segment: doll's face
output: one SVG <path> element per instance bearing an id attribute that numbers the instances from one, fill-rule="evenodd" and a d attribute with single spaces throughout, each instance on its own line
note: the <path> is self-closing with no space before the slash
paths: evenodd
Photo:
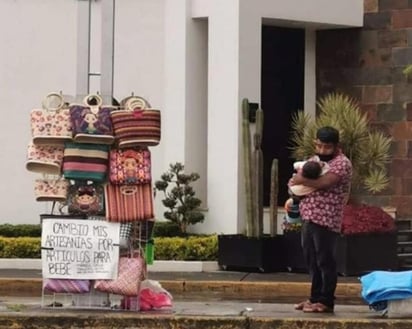
<path id="1" fill-rule="evenodd" d="M 79 195 L 77 198 L 78 203 L 81 205 L 88 205 L 92 204 L 95 200 L 95 196 L 87 194 L 82 194 L 84 195 Z"/>
<path id="2" fill-rule="evenodd" d="M 137 164 L 135 159 L 131 158 L 124 160 L 124 168 L 127 170 L 131 170 L 135 169 Z"/>
<path id="3" fill-rule="evenodd" d="M 96 116 L 93 114 L 91 113 L 89 113 L 85 115 L 84 120 L 85 121 L 90 124 L 92 124 L 96 122 L 97 120 Z"/>

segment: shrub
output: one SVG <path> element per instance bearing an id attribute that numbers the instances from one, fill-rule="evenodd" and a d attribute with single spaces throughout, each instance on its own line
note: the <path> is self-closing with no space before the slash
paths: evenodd
<path id="1" fill-rule="evenodd" d="M 5 237 L 41 237 L 41 224 L 0 224 L 0 236 Z M 153 236 L 158 237 L 167 237 L 180 236 L 181 232 L 179 226 L 175 223 L 168 221 L 157 221 L 154 227 L 154 231 Z"/>
<path id="2" fill-rule="evenodd" d="M 344 214 L 342 224 L 342 233 L 345 234 L 370 233 L 374 232 L 375 233 L 393 232 L 395 229 L 395 223 L 393 218 L 380 207 L 366 205 L 365 203 L 360 205 L 347 205 L 344 210 Z"/>
<path id="3" fill-rule="evenodd" d="M 155 243 L 155 260 L 188 260 L 211 261 L 217 260 L 217 238 L 216 234 L 211 236 L 205 236 L 177 237 L 158 237 L 154 239 Z M 39 238 L 28 237 L 12 238 L 0 237 L 0 258 L 41 258 L 41 239 Z"/>
<path id="4" fill-rule="evenodd" d="M 41 239 L 36 237 L 24 237 L 10 238 L 0 237 L 0 258 L 41 258 Z"/>
<path id="5" fill-rule="evenodd" d="M 201 204 L 201 200 L 195 196 L 196 193 L 191 184 L 200 178 L 199 174 L 196 173 L 184 174 L 184 165 L 180 163 L 175 163 L 169 165 L 169 170 L 162 174 L 160 180 L 155 181 L 155 191 L 159 191 L 163 192 L 164 198 L 162 201 L 163 206 L 168 209 L 168 210 L 163 213 L 165 218 L 179 225 L 180 231 L 184 234 L 186 233 L 188 225 L 192 225 L 204 221 L 204 215 L 200 212 L 199 208 Z"/>
<path id="6" fill-rule="evenodd" d="M 168 221 L 160 221 L 155 223 L 154 228 L 153 237 L 174 237 L 179 236 L 182 234 L 181 232 L 178 224 Z"/>
<path id="7" fill-rule="evenodd" d="M 387 166 L 391 159 L 390 150 L 392 138 L 375 129 L 371 126 L 366 114 L 362 113 L 358 103 L 353 99 L 348 96 L 337 93 L 333 93 L 325 96 L 319 100 L 318 105 L 319 111 L 314 121 L 310 115 L 302 111 L 297 112 L 292 119 L 292 133 L 291 137 L 293 157 L 299 160 L 312 156 L 315 152 L 314 140 L 316 139 L 316 133 L 317 129 L 323 126 L 331 126 L 340 131 L 340 145 L 345 155 L 351 160 L 353 169 L 352 186 L 357 190 L 362 188 L 371 193 L 376 193 L 385 189 L 389 182 L 387 174 Z"/>
<path id="8" fill-rule="evenodd" d="M 15 225 L 11 224 L 0 224 L 0 236 L 7 237 L 40 237 L 41 235 L 41 225 L 39 224 L 19 224 Z"/>
<path id="9" fill-rule="evenodd" d="M 155 260 L 190 260 L 209 261 L 213 261 L 217 259 L 217 253 L 218 249 L 217 244 L 217 238 L 216 234 L 211 236 L 193 237 L 188 237 L 184 238 L 180 237 L 166 238 L 155 238 Z"/>

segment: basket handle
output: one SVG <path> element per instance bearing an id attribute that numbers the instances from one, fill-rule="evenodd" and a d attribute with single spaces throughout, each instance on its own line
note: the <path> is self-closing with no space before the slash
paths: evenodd
<path id="1" fill-rule="evenodd" d="M 147 102 L 144 98 L 136 96 L 133 96 L 127 101 L 125 105 L 125 109 L 128 111 L 142 110 L 147 108 L 148 103 Z"/>
<path id="2" fill-rule="evenodd" d="M 136 193 L 137 193 L 137 187 L 135 186 L 131 186 L 125 185 L 120 187 L 120 191 L 123 195 L 127 196 L 132 195 Z"/>
<path id="3" fill-rule="evenodd" d="M 47 94 L 45 98 L 43 99 L 42 104 L 43 109 L 47 110 L 48 111 L 57 111 L 61 109 L 65 104 L 62 94 L 57 92 L 52 92 L 48 94 Z M 56 107 L 54 107 L 50 106 L 51 100 L 53 98 L 58 98 L 59 100 L 59 102 Z"/>
<path id="4" fill-rule="evenodd" d="M 84 104 L 91 108 L 90 109 L 92 113 L 97 114 L 99 111 L 100 106 L 102 105 L 103 101 L 101 96 L 97 94 L 88 94 L 83 100 Z"/>

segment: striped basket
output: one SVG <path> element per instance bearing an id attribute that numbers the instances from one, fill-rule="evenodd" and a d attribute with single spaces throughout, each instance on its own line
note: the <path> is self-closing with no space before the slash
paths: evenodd
<path id="1" fill-rule="evenodd" d="M 124 108 L 125 109 L 111 112 L 114 135 L 120 148 L 139 146 L 155 146 L 159 144 L 161 135 L 161 118 L 160 111 L 152 108 L 146 108 L 147 103 L 143 98 L 137 97 L 131 97 L 126 103 Z"/>
<path id="2" fill-rule="evenodd" d="M 151 184 L 147 184 L 124 186 L 105 184 L 105 195 L 106 215 L 107 221 L 118 222 L 122 222 L 141 221 L 154 218 L 152 190 Z"/>
<path id="3" fill-rule="evenodd" d="M 74 143 L 65 143 L 63 162 L 63 174 L 66 179 L 81 180 L 90 180 L 96 182 L 104 182 L 107 177 L 108 171 L 109 145 Z"/>
<path id="4" fill-rule="evenodd" d="M 89 293 L 91 285 L 89 280 L 64 279 L 43 279 L 43 289 L 50 292 L 61 293 Z"/>

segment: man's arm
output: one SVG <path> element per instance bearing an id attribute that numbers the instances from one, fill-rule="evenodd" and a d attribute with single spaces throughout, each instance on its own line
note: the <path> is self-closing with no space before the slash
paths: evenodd
<path id="1" fill-rule="evenodd" d="M 331 172 L 327 172 L 327 173 L 323 175 L 316 179 L 308 179 L 303 177 L 301 173 L 298 173 L 293 176 L 290 181 L 290 184 L 293 185 L 301 184 L 310 187 L 317 189 L 326 189 L 338 183 L 341 177 Z"/>

